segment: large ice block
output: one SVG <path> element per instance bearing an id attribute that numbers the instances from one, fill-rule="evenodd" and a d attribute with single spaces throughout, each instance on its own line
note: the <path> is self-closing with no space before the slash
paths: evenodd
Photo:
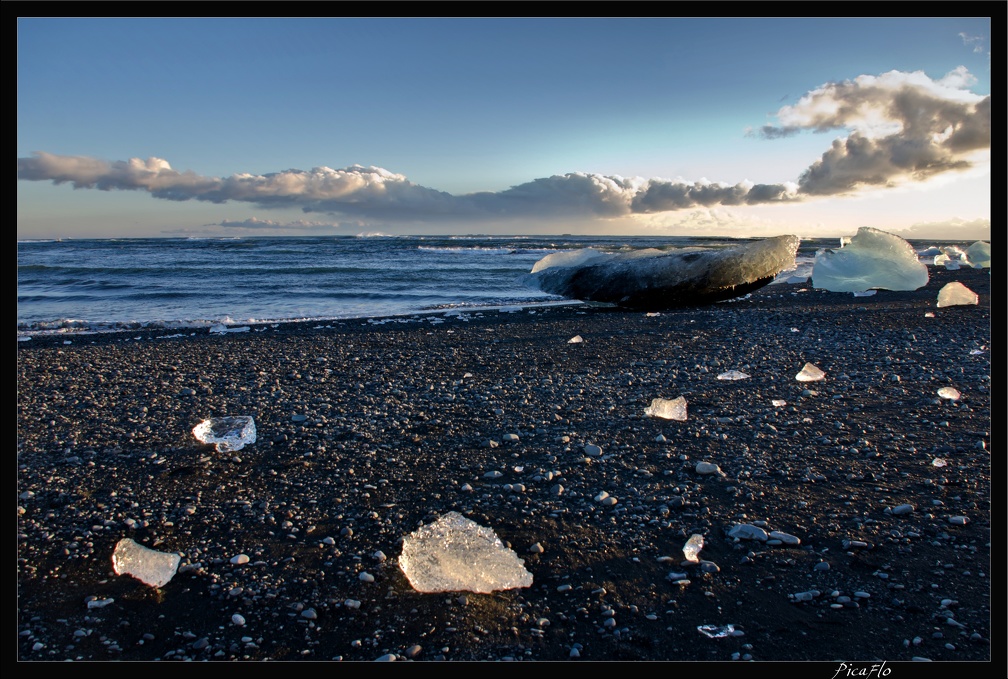
<path id="1" fill-rule="evenodd" d="M 119 575 L 129 575 L 152 587 L 160 588 L 169 582 L 175 574 L 181 559 L 178 554 L 162 552 L 144 547 L 130 538 L 123 538 L 117 544 L 112 557 L 112 561 L 114 572 Z"/>
<path id="2" fill-rule="evenodd" d="M 401 569 L 413 588 L 423 593 L 465 591 L 483 593 L 532 586 L 532 576 L 514 551 L 504 546 L 492 529 L 480 525 L 453 511 L 442 516 L 436 521 L 420 528 L 404 538 L 399 563 Z"/>
<path id="3" fill-rule="evenodd" d="M 861 292 L 871 289 L 881 289 L 897 291 L 917 290 L 927 284 L 929 277 L 927 266 L 919 261 L 916 251 L 907 241 L 899 237 L 871 227 L 861 227 L 849 243 L 837 250 L 823 250 L 816 254 L 812 272 L 812 283 L 814 288 L 837 292 Z"/>
<path id="4" fill-rule="evenodd" d="M 977 241 L 970 246 L 966 252 L 970 264 L 975 268 L 990 268 L 991 247 L 989 243 L 982 241 Z"/>
<path id="5" fill-rule="evenodd" d="M 196 439 L 203 443 L 210 444 L 215 444 L 217 452 L 229 452 L 241 450 L 244 446 L 256 442 L 256 430 L 254 419 L 250 416 L 231 416 L 227 417 L 211 418 L 201 422 L 191 431 Z"/>
<path id="6" fill-rule="evenodd" d="M 652 248 L 614 254 L 590 249 L 554 253 L 536 262 L 526 281 L 545 292 L 585 301 L 609 303 L 628 308 L 655 311 L 678 307 L 701 305 L 739 297 L 770 283 L 780 272 L 795 268 L 795 257 L 800 240 L 797 236 L 787 235 L 716 249 L 701 249 L 666 251 Z"/>

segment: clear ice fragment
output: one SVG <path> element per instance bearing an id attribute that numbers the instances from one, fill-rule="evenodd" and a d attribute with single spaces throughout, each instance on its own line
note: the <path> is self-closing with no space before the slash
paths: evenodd
<path id="1" fill-rule="evenodd" d="M 825 373 L 816 366 L 810 363 L 805 363 L 801 371 L 796 375 L 795 379 L 800 382 L 819 381 L 825 377 Z"/>
<path id="2" fill-rule="evenodd" d="M 177 570 L 181 558 L 178 554 L 162 552 L 144 547 L 130 538 L 123 538 L 117 544 L 112 557 L 113 571 L 118 575 L 129 575 L 152 587 L 158 588 L 162 587 L 172 579 Z"/>
<path id="3" fill-rule="evenodd" d="M 706 625 L 701 625 L 697 627 L 699 632 L 710 638 L 723 638 L 731 636 L 734 636 L 735 629 L 733 624 L 731 624 L 720 626 L 710 624 Z"/>
<path id="4" fill-rule="evenodd" d="M 670 420 L 685 421 L 687 418 L 686 400 L 681 396 L 671 400 L 660 398 L 654 398 L 649 406 L 644 411 L 646 416 Z"/>
<path id="5" fill-rule="evenodd" d="M 937 303 L 937 307 L 942 307 L 958 305 L 974 305 L 978 304 L 978 295 L 960 282 L 951 282 L 942 287 L 938 294 Z"/>
<path id="6" fill-rule="evenodd" d="M 228 417 L 210 418 L 199 423 L 192 431 L 196 439 L 205 444 L 216 444 L 217 452 L 231 452 L 240 450 L 246 445 L 256 443 L 256 430 L 254 419 L 250 416 L 230 416 Z"/>
<path id="7" fill-rule="evenodd" d="M 723 380 L 728 380 L 733 381 L 746 379 L 751 376 L 741 371 L 735 370 L 730 370 L 725 372 L 718 375 L 716 379 Z"/>
<path id="8" fill-rule="evenodd" d="M 683 552 L 686 560 L 694 563 L 698 562 L 698 556 L 704 544 L 703 536 L 699 534 L 693 534 L 684 545 Z"/>
<path id="9" fill-rule="evenodd" d="M 952 387 L 943 387 L 938 389 L 937 393 L 942 399 L 951 400 L 955 401 L 961 398 L 961 393 L 956 389 Z"/>
<path id="10" fill-rule="evenodd" d="M 399 563 L 401 569 L 413 588 L 423 593 L 466 591 L 482 593 L 532 586 L 532 576 L 514 551 L 504 546 L 492 529 L 480 525 L 453 511 L 442 516 L 436 521 L 420 528 L 404 538 Z"/>
<path id="11" fill-rule="evenodd" d="M 822 250 L 816 254 L 812 272 L 812 283 L 814 288 L 837 292 L 861 292 L 871 289 L 882 289 L 898 291 L 916 290 L 927 284 L 929 277 L 927 266 L 919 261 L 917 253 L 907 241 L 899 237 L 871 227 L 861 227 L 855 236 L 838 250 Z"/>

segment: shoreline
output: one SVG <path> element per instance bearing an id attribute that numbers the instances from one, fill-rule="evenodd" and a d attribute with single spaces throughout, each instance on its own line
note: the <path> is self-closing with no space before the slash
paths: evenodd
<path id="1" fill-rule="evenodd" d="M 281 323 L 268 331 L 155 338 L 166 329 L 46 336 L 18 343 L 18 660 L 395 660 L 772 661 L 912 660 L 990 661 L 992 562 L 991 557 L 990 270 L 930 270 L 930 282 L 921 290 L 860 297 L 789 284 L 768 285 L 744 299 L 654 315 L 575 303 L 508 311 L 439 310 L 396 317 Z M 532 587 L 485 594 L 418 594 L 397 566 L 403 536 L 453 510 L 495 531 L 533 574 Z M 182 557 L 179 572 L 159 591 L 111 571 L 111 551 L 123 536 Z M 253 415 L 259 438 L 238 452 L 220 453 L 192 438 L 191 428 L 208 416 Z M 981 296 L 978 306 L 935 308 L 937 290 L 959 280 Z M 659 420 L 643 414 L 653 397 L 687 399 L 687 421 Z M 731 536 L 739 523 L 787 535 L 780 544 Z M 693 533 L 705 537 L 699 564 L 683 564 L 683 545 Z M 794 381 L 806 361 L 827 372 L 822 382 Z M 709 639 L 697 627 L 730 625 L 741 634 Z M 716 378 L 733 368 L 751 375 L 739 383 Z M 957 402 L 935 395 L 948 385 L 962 392 Z M 699 473 L 697 462 L 717 464 L 721 473 Z M 89 609 L 88 597 L 113 602 Z"/>

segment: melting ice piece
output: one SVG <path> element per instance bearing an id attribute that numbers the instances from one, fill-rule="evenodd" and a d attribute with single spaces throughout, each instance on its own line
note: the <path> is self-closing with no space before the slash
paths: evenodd
<path id="1" fill-rule="evenodd" d="M 256 430 L 254 419 L 250 416 L 232 416 L 230 417 L 210 418 L 199 423 L 192 431 L 196 439 L 203 443 L 210 444 L 216 444 L 217 452 L 229 452 L 241 450 L 244 446 L 256 442 Z"/>
<path id="2" fill-rule="evenodd" d="M 524 568 L 524 563 L 515 552 L 504 546 L 494 532 L 452 511 L 405 537 L 399 561 L 400 568 L 414 589 L 424 593 L 464 591 L 483 593 L 532 586 L 532 574 Z"/>
<path id="3" fill-rule="evenodd" d="M 684 545 L 683 552 L 686 560 L 694 563 L 698 562 L 698 556 L 704 544 L 703 536 L 699 534 L 693 534 Z"/>
<path id="4" fill-rule="evenodd" d="M 937 393 L 942 399 L 951 400 L 957 400 L 961 398 L 961 393 L 957 389 L 950 387 L 943 387 L 938 389 Z"/>
<path id="5" fill-rule="evenodd" d="M 929 279 L 927 266 L 919 261 L 916 252 L 907 241 L 897 236 L 869 227 L 861 227 L 848 244 L 838 250 L 823 250 L 816 254 L 812 275 L 812 287 L 835 292 L 862 292 L 870 289 L 903 290 L 915 290 L 926 285 Z"/>
<path id="6" fill-rule="evenodd" d="M 977 241 L 970 246 L 966 252 L 969 261 L 974 268 L 990 268 L 990 259 L 991 249 L 989 243 L 982 241 Z"/>
<path id="7" fill-rule="evenodd" d="M 800 240 L 797 236 L 788 235 L 717 249 L 700 249 L 665 251 L 652 248 L 613 254 L 590 249 L 554 253 L 536 262 L 525 281 L 543 291 L 578 300 L 609 303 L 628 308 L 655 311 L 678 307 L 703 305 L 743 296 L 770 283 L 782 271 L 795 268 L 795 257 Z"/>
<path id="8" fill-rule="evenodd" d="M 720 626 L 709 624 L 707 625 L 701 625 L 697 627 L 699 632 L 710 638 L 723 638 L 731 636 L 734 636 L 735 629 L 733 624 L 729 624 L 724 626 Z"/>
<path id="9" fill-rule="evenodd" d="M 937 303 L 937 307 L 942 307 L 958 305 L 974 305 L 978 304 L 978 295 L 960 282 L 951 282 L 942 287 L 938 294 Z"/>
<path id="10" fill-rule="evenodd" d="M 684 421 L 687 419 L 687 401 L 681 396 L 671 400 L 660 398 L 654 398 L 649 407 L 645 408 L 645 416 L 671 420 Z"/>
<path id="11" fill-rule="evenodd" d="M 733 381 L 746 379 L 751 376 L 741 371 L 735 370 L 730 370 L 725 372 L 718 375 L 716 379 L 723 380 L 728 380 Z"/>
<path id="12" fill-rule="evenodd" d="M 805 363 L 801 371 L 796 375 L 795 379 L 802 382 L 819 381 L 825 377 L 825 373 L 816 366 L 810 363 Z"/>
<path id="13" fill-rule="evenodd" d="M 144 547 L 130 538 L 123 538 L 117 544 L 112 557 L 113 569 L 117 575 L 129 575 L 152 587 L 161 588 L 172 579 L 177 570 L 181 558 L 178 554 L 162 552 Z"/>
<path id="14" fill-rule="evenodd" d="M 773 399 L 771 402 L 773 406 L 778 407 L 782 407 L 787 405 L 786 401 L 781 399 Z"/>

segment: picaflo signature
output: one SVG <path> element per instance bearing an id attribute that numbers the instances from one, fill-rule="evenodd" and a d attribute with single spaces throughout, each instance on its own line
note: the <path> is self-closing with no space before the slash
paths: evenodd
<path id="1" fill-rule="evenodd" d="M 866 664 L 841 662 L 832 679 L 837 679 L 841 677 L 860 678 L 869 678 L 874 677 L 879 678 L 888 676 L 891 672 L 891 668 L 886 667 L 886 660 L 880 663 Z"/>

